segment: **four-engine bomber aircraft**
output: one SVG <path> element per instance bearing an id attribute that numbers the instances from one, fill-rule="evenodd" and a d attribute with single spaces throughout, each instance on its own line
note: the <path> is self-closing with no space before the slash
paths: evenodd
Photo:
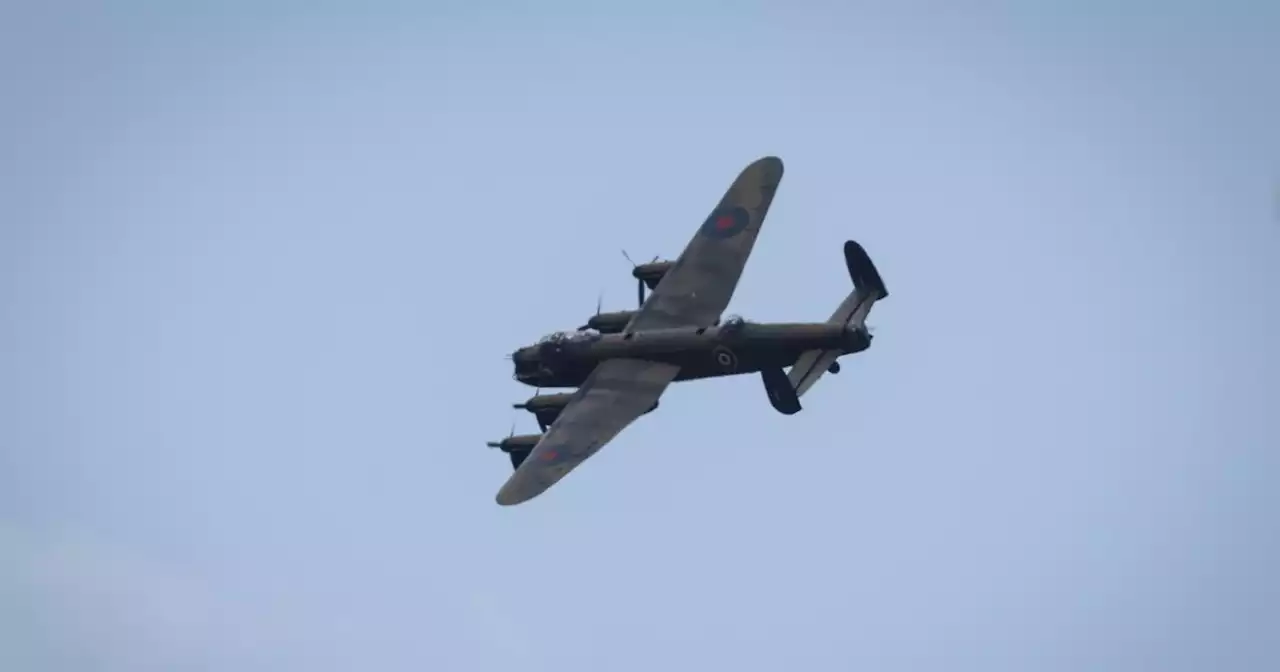
<path id="1" fill-rule="evenodd" d="M 802 410 L 798 399 L 826 372 L 838 373 L 838 357 L 868 349 L 872 339 L 865 322 L 873 303 L 888 296 L 885 285 L 865 250 L 856 241 L 845 242 L 844 257 L 854 288 L 825 323 L 763 324 L 734 319 L 719 323 L 752 250 L 783 173 L 783 162 L 768 156 L 746 166 L 676 260 L 637 266 L 633 273 L 640 283 L 640 307 L 635 311 L 598 315 L 577 332 L 555 334 L 512 354 L 516 380 L 535 387 L 579 387 L 575 392 L 537 396 L 518 406 L 536 415 L 544 434 L 516 436 L 488 444 L 509 453 L 515 471 L 496 495 L 498 505 L 517 505 L 541 494 L 606 444 L 636 419 L 654 409 L 667 386 L 675 381 L 760 372 L 769 402 L 779 412 L 790 415 Z M 645 301 L 645 285 L 653 289 Z"/>

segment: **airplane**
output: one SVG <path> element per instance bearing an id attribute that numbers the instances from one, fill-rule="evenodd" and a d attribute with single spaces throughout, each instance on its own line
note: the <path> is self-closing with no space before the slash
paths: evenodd
<path id="1" fill-rule="evenodd" d="M 555 333 L 512 353 L 515 380 L 534 387 L 576 387 L 576 391 L 552 395 L 537 395 L 518 407 L 535 414 L 544 433 L 515 436 L 487 444 L 509 454 L 514 471 L 494 498 L 500 506 L 518 505 L 542 494 L 639 418 L 655 409 L 667 386 L 673 382 L 760 372 L 766 395 L 775 410 L 789 416 L 802 410 L 799 400 L 825 372 L 839 373 L 838 357 L 868 350 L 873 338 L 865 322 L 874 303 L 887 297 L 887 289 L 864 247 L 852 240 L 845 242 L 843 252 L 853 289 L 824 323 L 757 323 L 735 318 L 719 321 L 736 288 L 783 175 L 783 161 L 769 155 L 745 167 L 675 261 L 660 269 L 646 269 L 647 277 L 658 276 L 649 295 L 616 334 L 591 329 Z"/>

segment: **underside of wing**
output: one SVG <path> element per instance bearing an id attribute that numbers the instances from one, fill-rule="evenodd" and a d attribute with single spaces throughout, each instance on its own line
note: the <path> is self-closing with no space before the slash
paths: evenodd
<path id="1" fill-rule="evenodd" d="M 574 395 L 547 432 L 502 487 L 496 497 L 497 503 L 504 506 L 522 503 L 542 493 L 596 452 L 636 419 L 652 407 L 679 372 L 679 367 L 669 364 L 629 359 L 614 359 L 600 364 Z"/>
<path id="2" fill-rule="evenodd" d="M 754 162 L 743 170 L 685 248 L 681 255 L 662 279 L 628 326 L 628 331 L 690 326 L 706 327 L 714 324 L 728 306 L 754 245 L 783 174 L 783 162 L 776 157 L 765 157 Z"/>

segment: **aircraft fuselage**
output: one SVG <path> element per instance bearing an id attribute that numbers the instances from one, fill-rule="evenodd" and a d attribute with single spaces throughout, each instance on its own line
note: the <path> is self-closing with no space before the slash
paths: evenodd
<path id="1" fill-rule="evenodd" d="M 837 350 L 844 354 L 861 352 L 870 346 L 871 336 L 863 329 L 849 328 L 842 324 L 822 323 L 788 323 L 762 324 L 749 322 L 701 328 L 675 328 L 547 341 L 517 350 L 512 356 L 516 380 L 534 387 L 579 387 L 598 364 L 609 359 L 631 358 L 670 363 L 681 367 L 676 380 L 680 381 L 760 372 L 763 368 L 792 366 L 803 352 L 814 350 Z"/>

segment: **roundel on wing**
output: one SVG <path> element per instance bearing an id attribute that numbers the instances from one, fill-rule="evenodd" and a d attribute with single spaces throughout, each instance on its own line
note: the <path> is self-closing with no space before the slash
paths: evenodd
<path id="1" fill-rule="evenodd" d="M 740 206 L 718 208 L 714 210 L 701 227 L 700 232 L 705 236 L 716 238 L 725 239 L 735 236 L 747 228 L 750 218 L 748 212 Z"/>

